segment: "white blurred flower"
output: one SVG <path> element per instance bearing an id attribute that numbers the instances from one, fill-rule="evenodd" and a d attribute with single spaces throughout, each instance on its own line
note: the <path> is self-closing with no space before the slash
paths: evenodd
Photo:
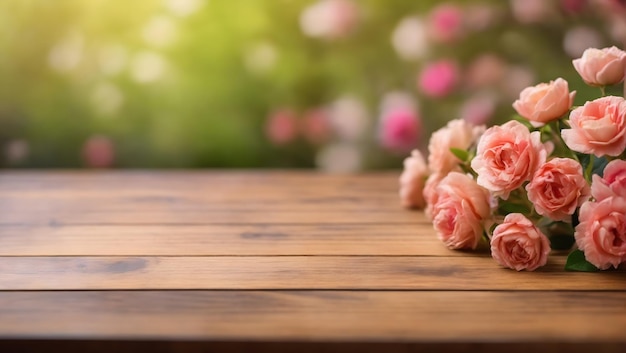
<path id="1" fill-rule="evenodd" d="M 319 0 L 303 10 L 300 17 L 300 25 L 303 33 L 311 37 L 332 39 L 346 36 L 353 31 L 358 21 L 358 9 L 356 4 L 351 0 Z"/>
<path id="2" fill-rule="evenodd" d="M 148 51 L 138 53 L 134 56 L 130 68 L 130 72 L 132 79 L 139 83 L 151 83 L 160 80 L 165 72 L 167 64 L 163 56 L 157 53 Z"/>
<path id="3" fill-rule="evenodd" d="M 62 72 L 68 72 L 76 68 L 80 63 L 84 54 L 84 38 L 82 34 L 78 32 L 71 32 L 51 49 L 48 56 L 48 62 L 51 67 L 57 71 Z"/>
<path id="4" fill-rule="evenodd" d="M 204 0 L 164 0 L 164 4 L 170 11 L 176 15 L 181 17 L 185 17 L 191 15 L 199 10 L 204 4 Z"/>
<path id="5" fill-rule="evenodd" d="M 103 82 L 96 86 L 91 95 L 91 103 L 98 112 L 105 114 L 110 114 L 115 112 L 122 106 L 124 99 L 124 95 L 116 85 L 108 82 Z"/>
<path id="6" fill-rule="evenodd" d="M 579 58 L 586 49 L 591 48 L 599 48 L 603 47 L 603 42 L 602 35 L 596 30 L 590 27 L 583 26 L 579 26 L 567 30 L 564 37 L 563 44 L 564 51 L 572 58 Z"/>
<path id="7" fill-rule="evenodd" d="M 474 31 L 484 31 L 492 26 L 502 18 L 502 12 L 498 7 L 487 4 L 474 4 L 466 7 L 465 10 L 465 24 L 468 29 Z"/>
<path id="8" fill-rule="evenodd" d="M 429 52 L 429 44 L 427 38 L 426 29 L 424 23 L 420 18 L 414 17 L 407 17 L 400 21 L 392 33 L 392 44 L 398 55 L 405 60 L 415 60 L 423 57 Z"/>
<path id="9" fill-rule="evenodd" d="M 356 172 L 362 169 L 362 155 L 358 148 L 354 144 L 342 142 L 328 145 L 319 151 L 316 156 L 316 164 L 319 169 L 326 172 L 331 173 L 343 174 Z"/>
<path id="10" fill-rule="evenodd" d="M 475 125 L 482 125 L 488 123 L 494 115 L 497 101 L 493 94 L 487 93 L 480 93 L 471 97 L 461 105 L 459 113 L 460 118 Z"/>
<path id="11" fill-rule="evenodd" d="M 330 123 L 333 129 L 340 139 L 349 140 L 357 140 L 363 136 L 368 127 L 368 120 L 369 122 L 368 112 L 362 101 L 352 96 L 346 96 L 336 100 L 331 104 L 329 113 Z"/>
<path id="12" fill-rule="evenodd" d="M 554 8 L 552 6 L 552 2 L 544 0 L 510 0 L 511 8 L 514 17 L 519 23 L 526 24 L 537 23 L 553 17 Z"/>
<path id="13" fill-rule="evenodd" d="M 150 44 L 159 47 L 167 46 L 176 40 L 177 34 L 177 30 L 176 25 L 170 17 L 164 16 L 156 16 L 149 20 L 149 21 L 143 29 L 142 34 L 144 40 Z"/>
<path id="14" fill-rule="evenodd" d="M 471 62 L 466 70 L 465 83 L 469 89 L 473 89 L 486 87 L 494 85 L 502 79 L 505 73 L 506 65 L 504 61 L 497 55 L 490 53 L 486 53 L 480 55 Z"/>
<path id="15" fill-rule="evenodd" d="M 116 44 L 104 46 L 98 50 L 97 59 L 100 70 L 103 74 L 110 75 L 114 75 L 120 73 L 124 68 L 126 64 L 128 55 L 127 51 L 122 45 Z"/>
<path id="16" fill-rule="evenodd" d="M 22 139 L 14 139 L 7 142 L 5 146 L 5 154 L 6 158 L 9 163 L 13 164 L 21 162 L 27 158 L 29 154 L 30 150 L 30 146 L 29 146 L 28 142 Z"/>
<path id="17" fill-rule="evenodd" d="M 506 99 L 517 99 L 524 88 L 534 85 L 536 80 L 534 72 L 530 68 L 523 66 L 510 66 L 507 70 L 501 83 Z"/>
<path id="18" fill-rule="evenodd" d="M 255 45 L 247 51 L 244 57 L 244 63 L 247 69 L 251 72 L 261 74 L 269 71 L 275 66 L 278 55 L 275 46 L 266 42 L 262 42 Z"/>
<path id="19" fill-rule="evenodd" d="M 410 111 L 418 111 L 418 105 L 412 94 L 408 92 L 404 91 L 392 91 L 385 94 L 382 99 L 380 108 L 381 112 L 381 119 L 388 111 L 398 109 L 404 109 Z"/>

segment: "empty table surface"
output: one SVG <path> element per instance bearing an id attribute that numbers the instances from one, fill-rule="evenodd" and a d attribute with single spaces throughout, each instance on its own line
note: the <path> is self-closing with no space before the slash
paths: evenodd
<path id="1" fill-rule="evenodd" d="M 233 349 L 332 349 L 361 352 L 374 349 L 404 351 L 442 347 L 464 351 L 471 348 L 522 349 L 620 351 L 626 349 L 626 272 L 580 273 L 563 271 L 565 256 L 552 256 L 548 265 L 537 272 L 517 272 L 499 267 L 488 253 L 450 251 L 436 238 L 432 226 L 422 212 L 401 209 L 397 194 L 398 171 L 345 176 L 326 175 L 300 171 L 129 171 L 95 172 L 82 171 L 1 172 L 0 176 L 0 340 L 8 345 L 79 344 L 110 350 L 156 348 L 199 352 L 205 343 Z"/>

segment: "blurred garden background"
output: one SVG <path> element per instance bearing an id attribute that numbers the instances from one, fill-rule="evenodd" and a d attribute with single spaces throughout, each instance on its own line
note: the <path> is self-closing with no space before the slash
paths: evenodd
<path id="1" fill-rule="evenodd" d="M 511 105 L 524 87 L 563 76 L 577 93 L 576 105 L 599 94 L 585 86 L 572 67 L 571 60 L 580 56 L 585 48 L 615 46 L 623 49 L 626 42 L 626 2 L 618 0 L 479 0 L 473 1 L 389 0 L 5 0 L 0 1 L 0 165 L 5 168 L 27 167 L 164 168 L 234 167 L 239 168 L 316 168 L 331 172 L 351 172 L 369 169 L 398 168 L 411 149 L 425 147 L 430 133 L 455 117 L 488 124 L 504 122 L 514 114 Z M 612 87 L 612 93 L 623 95 L 623 87 Z"/>

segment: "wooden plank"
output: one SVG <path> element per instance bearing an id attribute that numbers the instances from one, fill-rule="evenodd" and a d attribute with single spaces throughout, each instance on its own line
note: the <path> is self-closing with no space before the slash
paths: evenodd
<path id="1" fill-rule="evenodd" d="M 290 291 L 282 292 L 260 291 L 171 291 L 167 292 L 134 291 L 124 292 L 0 292 L 0 338 L 109 339 L 177 339 L 261 341 L 410 342 L 625 342 L 626 309 L 624 292 L 452 292 L 446 291 L 402 292 Z"/>
<path id="2" fill-rule="evenodd" d="M 268 224 L 264 225 L 180 225 L 112 226 L 108 225 L 96 226 L 0 226 L 0 256 L 160 256 L 247 255 L 390 255 L 463 256 L 468 254 L 449 250 L 435 237 L 431 224 L 401 225 L 360 224 L 292 225 Z"/>
<path id="3" fill-rule="evenodd" d="M 229 290 L 281 289 L 438 290 L 626 290 L 626 272 L 585 273 L 563 272 L 565 258 L 553 257 L 550 265 L 537 272 L 518 272 L 501 268 L 488 256 L 456 257 L 386 257 L 366 256 L 334 257 L 312 256 L 226 257 L 0 257 L 0 290 L 113 290 L 136 289 L 225 289 Z"/>
<path id="4" fill-rule="evenodd" d="M 427 221 L 421 213 L 407 212 L 399 206 L 397 178 L 398 172 L 367 175 L 355 177 L 289 172 L 227 173 L 159 172 L 157 176 L 150 173 L 122 173 L 118 172 L 100 173 L 59 172 L 42 174 L 9 172 L 0 174 L 0 224 L 160 224 L 269 223 L 422 223 Z"/>
<path id="5" fill-rule="evenodd" d="M 46 212 L 37 213 L 8 211 L 2 212 L 8 208 L 0 207 L 0 225 L 95 225 L 99 224 L 120 225 L 154 225 L 158 224 L 181 225 L 238 224 L 396 224 L 400 226 L 421 224 L 421 217 L 414 212 L 406 212 L 390 210 L 382 210 L 378 212 L 365 213 L 336 211 L 328 208 L 321 208 L 319 212 L 285 212 L 281 211 L 273 212 L 260 208 L 254 212 L 249 211 L 239 212 L 228 210 L 209 212 L 202 211 L 176 212 L 163 211 L 159 212 L 152 212 L 113 210 L 95 210 L 97 205 L 83 211 L 73 210 L 64 211 L 60 204 Z"/>

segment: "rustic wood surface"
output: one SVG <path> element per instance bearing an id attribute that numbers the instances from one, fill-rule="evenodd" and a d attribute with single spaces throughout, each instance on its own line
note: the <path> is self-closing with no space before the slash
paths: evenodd
<path id="1" fill-rule="evenodd" d="M 594 274 L 563 271 L 564 255 L 553 256 L 546 267 L 534 273 L 517 272 L 501 268 L 485 253 L 448 251 L 435 236 L 430 223 L 421 212 L 402 210 L 397 197 L 398 171 L 351 176 L 335 176 L 296 171 L 268 171 L 58 172 L 0 172 L 0 349 L 33 342 L 82 342 L 90 350 L 90 342 L 125 342 L 141 351 L 151 342 L 171 342 L 172 351 L 203 351 L 190 343 L 211 342 L 241 351 L 265 346 L 273 352 L 281 347 L 303 352 L 312 346 L 326 352 L 330 346 L 342 351 L 411 351 L 441 347 L 459 351 L 490 348 L 571 351 L 578 349 L 617 352 L 626 350 L 626 272 L 620 270 Z"/>

